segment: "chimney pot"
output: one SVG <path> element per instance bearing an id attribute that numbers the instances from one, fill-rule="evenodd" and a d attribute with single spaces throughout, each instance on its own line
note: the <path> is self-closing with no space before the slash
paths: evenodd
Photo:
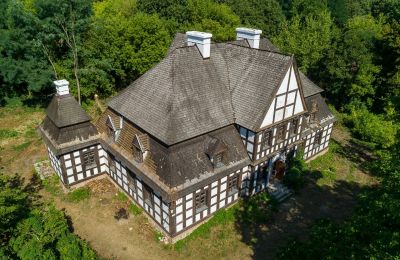
<path id="1" fill-rule="evenodd" d="M 259 49 L 260 36 L 261 35 L 262 31 L 258 29 L 244 28 L 236 28 L 237 35 L 236 39 L 238 40 L 247 39 L 248 42 L 251 48 Z"/>
<path id="2" fill-rule="evenodd" d="M 66 95 L 69 94 L 69 82 L 67 80 L 63 79 L 62 80 L 58 80 L 53 82 L 56 87 L 57 95 L 60 96 Z"/>
<path id="3" fill-rule="evenodd" d="M 210 50 L 212 34 L 210 33 L 201 32 L 195 31 L 188 31 L 187 33 L 186 31 L 187 40 L 187 44 L 188 46 L 192 46 L 196 44 L 204 59 L 205 58 L 209 58 L 210 56 Z"/>

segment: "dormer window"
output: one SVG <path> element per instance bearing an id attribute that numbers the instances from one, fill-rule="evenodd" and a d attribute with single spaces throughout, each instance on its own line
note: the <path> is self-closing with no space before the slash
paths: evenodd
<path id="1" fill-rule="evenodd" d="M 226 157 L 225 159 L 227 149 L 226 145 L 220 140 L 216 138 L 211 138 L 206 145 L 205 151 L 207 155 L 214 167 L 215 168 L 223 167 L 225 164 Z"/>
<path id="2" fill-rule="evenodd" d="M 114 142 L 115 141 L 117 140 L 117 130 L 110 115 L 109 114 L 106 122 L 108 133 L 109 137 L 110 136 Z"/>
<path id="3" fill-rule="evenodd" d="M 322 134 L 323 134 L 321 130 L 320 132 L 316 133 L 314 141 L 314 146 L 319 146 L 321 144 L 322 140 Z"/>
<path id="4" fill-rule="evenodd" d="M 136 162 L 137 161 L 138 163 L 142 163 L 144 158 L 145 149 L 138 135 L 135 135 L 132 145 L 133 145 L 133 156 Z"/>

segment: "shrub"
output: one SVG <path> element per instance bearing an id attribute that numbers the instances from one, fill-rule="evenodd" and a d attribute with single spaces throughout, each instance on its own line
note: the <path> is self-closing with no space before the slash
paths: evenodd
<path id="1" fill-rule="evenodd" d="M 296 167 L 291 167 L 284 177 L 284 184 L 288 186 L 290 188 L 296 191 L 297 191 L 302 187 L 303 187 L 305 182 L 303 172 Z"/>
<path id="2" fill-rule="evenodd" d="M 14 130 L 6 129 L 0 129 L 0 138 L 3 139 L 16 137 L 18 136 L 18 132 Z"/>
<path id="3" fill-rule="evenodd" d="M 398 126 L 391 121 L 386 119 L 382 116 L 374 114 L 370 112 L 365 108 L 358 109 L 352 109 L 351 113 L 346 117 L 346 121 L 347 125 L 351 128 L 352 133 L 358 138 L 364 141 L 371 142 L 375 143 L 384 148 L 388 148 L 394 144 L 396 140 L 396 135 Z"/>

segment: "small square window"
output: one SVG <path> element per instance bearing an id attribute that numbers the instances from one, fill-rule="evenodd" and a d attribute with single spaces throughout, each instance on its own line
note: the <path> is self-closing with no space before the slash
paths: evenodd
<path id="1" fill-rule="evenodd" d="M 83 164 L 85 168 L 86 169 L 90 169 L 96 167 L 95 152 L 92 150 L 88 151 L 83 153 Z"/>
<path id="2" fill-rule="evenodd" d="M 199 212 L 207 208 L 208 206 L 208 190 L 203 190 L 198 193 L 196 193 L 195 198 L 195 204 L 196 212 Z"/>
<path id="3" fill-rule="evenodd" d="M 129 188 L 133 191 L 131 192 L 136 192 L 136 189 L 135 180 L 131 178 L 129 178 L 128 184 Z"/>

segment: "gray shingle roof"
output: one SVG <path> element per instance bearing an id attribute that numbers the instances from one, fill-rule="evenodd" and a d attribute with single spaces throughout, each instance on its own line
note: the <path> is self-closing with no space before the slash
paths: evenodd
<path id="1" fill-rule="evenodd" d="M 81 123 L 90 121 L 91 119 L 83 109 L 78 103 L 73 96 L 69 95 L 61 96 L 54 95 L 54 96 L 46 110 L 47 115 L 57 127 L 62 127 L 69 126 Z"/>
<path id="2" fill-rule="evenodd" d="M 257 129 L 273 92 L 282 78 L 291 60 L 289 56 L 262 50 L 258 50 L 227 43 L 211 44 L 211 58 L 203 59 L 196 46 L 186 47 L 181 47 L 182 41 L 184 45 L 185 38 L 181 35 L 176 37 L 170 49 L 168 56 L 110 101 L 108 105 L 113 109 L 127 118 L 149 133 L 168 145 L 174 144 L 234 123 L 235 122 L 251 129 Z"/>
<path id="3" fill-rule="evenodd" d="M 301 72 L 300 73 L 300 79 L 302 83 L 303 89 L 304 98 L 305 97 L 311 96 L 316 94 L 319 93 L 323 92 L 323 89 L 320 88 Z"/>
<path id="4" fill-rule="evenodd" d="M 314 102 L 318 105 L 318 109 L 316 113 L 316 117 L 320 124 L 320 125 L 324 126 L 333 122 L 336 120 L 332 113 L 331 112 L 324 99 L 321 95 L 317 93 L 317 94 L 310 96 L 306 97 L 305 100 L 306 105 L 309 111 L 310 111 Z"/>

